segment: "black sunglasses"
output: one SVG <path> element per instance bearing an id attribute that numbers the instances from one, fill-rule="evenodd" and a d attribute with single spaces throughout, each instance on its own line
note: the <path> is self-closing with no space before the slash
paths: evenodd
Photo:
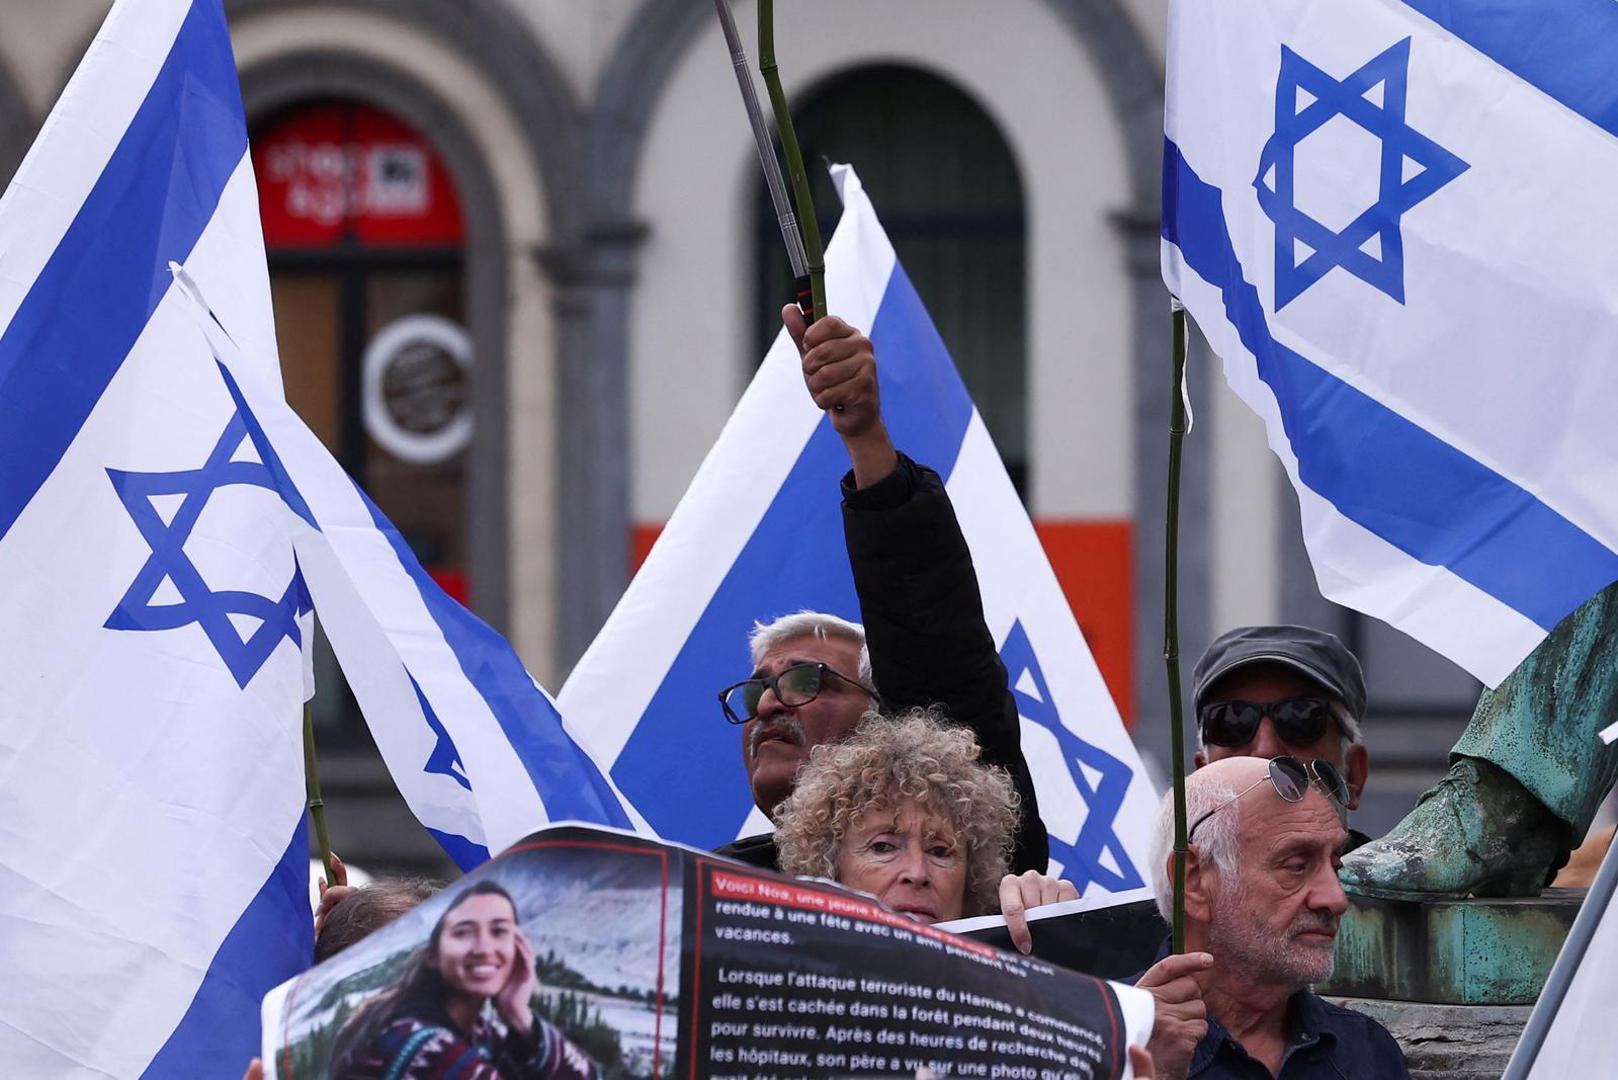
<path id="1" fill-rule="evenodd" d="M 1270 717 L 1278 737 L 1289 746 L 1310 746 L 1324 736 L 1332 722 L 1329 699 L 1322 697 L 1301 697 L 1270 703 L 1262 703 L 1238 700 L 1215 702 L 1203 705 L 1198 709 L 1198 720 L 1204 743 L 1224 747 L 1241 747 L 1252 741 L 1264 716 Z"/>
<path id="2" fill-rule="evenodd" d="M 719 698 L 726 720 L 732 724 L 743 724 L 757 715 L 757 708 L 766 689 L 773 691 L 781 705 L 788 708 L 800 707 L 813 701 L 824 689 L 826 676 L 848 683 L 876 701 L 876 694 L 861 683 L 842 674 L 824 663 L 802 663 L 789 667 L 773 677 L 763 676 L 743 680 L 719 692 Z"/>
<path id="3" fill-rule="evenodd" d="M 1312 781 L 1339 808 L 1346 810 L 1350 798 L 1347 785 L 1337 768 L 1327 761 L 1316 759 L 1307 764 L 1292 756 L 1282 756 L 1270 759 L 1266 776 L 1202 815 L 1190 826 L 1186 841 L 1189 845 L 1199 826 L 1209 818 L 1267 781 L 1272 785 L 1277 795 L 1289 803 L 1297 803 L 1303 800 Z"/>

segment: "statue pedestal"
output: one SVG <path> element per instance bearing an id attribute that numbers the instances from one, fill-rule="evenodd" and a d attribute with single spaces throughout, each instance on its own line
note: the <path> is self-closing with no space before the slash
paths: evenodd
<path id="1" fill-rule="evenodd" d="M 1403 1050 L 1412 1080 L 1498 1080 L 1504 1071 L 1532 1009 L 1531 1005 L 1499 1006 L 1434 1004 L 1381 999 L 1341 998 L 1328 993 L 1328 1000 L 1372 1017 L 1390 1031 Z"/>
<path id="2" fill-rule="evenodd" d="M 1535 1002 L 1582 902 L 1585 890 L 1548 889 L 1538 898 L 1443 900 L 1417 903 L 1379 900 L 1350 895 L 1350 906 L 1339 925 L 1334 976 L 1318 991 L 1330 996 L 1411 1001 L 1459 1005 L 1530 1005 Z"/>
<path id="3" fill-rule="evenodd" d="M 1583 900 L 1585 890 L 1548 889 L 1538 898 L 1443 900 L 1416 903 L 1379 900 L 1350 895 L 1350 908 L 1340 922 L 1333 979 L 1315 989 L 1324 996 L 1374 1017 L 1392 1032 L 1404 1051 L 1413 1077 L 1454 1080 L 1500 1076 Z"/>

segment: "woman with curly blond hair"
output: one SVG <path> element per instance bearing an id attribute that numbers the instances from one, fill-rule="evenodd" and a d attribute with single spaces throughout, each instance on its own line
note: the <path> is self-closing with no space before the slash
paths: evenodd
<path id="1" fill-rule="evenodd" d="M 876 896 L 890 908 L 927 924 L 998 911 L 1020 920 L 1024 908 L 1078 896 L 1072 885 L 1033 872 L 1015 878 L 1006 874 L 1018 813 L 1016 793 L 1006 770 L 981 764 L 979 748 L 970 730 L 943 722 L 936 711 L 915 710 L 890 719 L 870 714 L 851 738 L 815 747 L 792 792 L 775 813 L 781 868 L 790 873 L 828 878 Z M 1026 952 L 1026 926 L 1012 936 Z"/>

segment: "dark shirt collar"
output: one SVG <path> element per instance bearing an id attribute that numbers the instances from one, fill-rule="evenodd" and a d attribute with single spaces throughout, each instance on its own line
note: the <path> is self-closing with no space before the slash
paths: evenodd
<path id="1" fill-rule="evenodd" d="M 1329 1052 L 1337 1037 L 1323 1001 L 1310 990 L 1296 991 L 1288 1000 L 1285 1018 L 1286 1046 L 1282 1060 L 1283 1072 L 1287 1061 L 1295 1053 L 1326 1041 L 1325 1050 Z M 1243 1059 L 1250 1058 L 1245 1049 L 1211 1014 L 1208 1018 L 1208 1031 L 1195 1050 L 1189 1072 L 1193 1077 L 1228 1053 Z"/>

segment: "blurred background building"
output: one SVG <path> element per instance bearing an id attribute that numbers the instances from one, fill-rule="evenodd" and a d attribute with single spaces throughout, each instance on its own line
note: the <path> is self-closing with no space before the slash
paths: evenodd
<path id="1" fill-rule="evenodd" d="M 684 491 L 775 333 L 787 277 L 731 71 L 709 0 L 226 0 L 252 135 L 287 390 L 293 404 L 400 528 L 439 582 L 509 636 L 535 675 L 553 691 L 588 644 Z M 1165 0 L 818 0 L 777 4 L 778 51 L 808 159 L 853 162 L 953 354 L 1019 487 L 1107 681 L 1144 750 L 1167 764 L 1167 703 L 1161 656 L 1162 553 L 1169 363 L 1168 301 L 1157 270 Z M 1468 675 L 1392 629 L 1321 600 L 1299 539 L 1296 503 L 1255 419 L 1224 387 L 1213 356 L 1196 348 L 1189 380 L 1197 419 L 1184 474 L 1180 616 L 1186 670 L 1213 634 L 1238 623 L 1298 621 L 1334 630 L 1362 657 L 1370 684 L 1372 781 L 1356 823 L 1374 836 L 1390 826 L 1436 776 L 1480 689 Z M 328 653 L 316 709 L 335 847 L 372 869 L 448 867 L 398 799 Z M 109 0 L 6 0 L 0 19 L 0 180 L 8 179 L 107 12 Z M 813 169 L 824 231 L 836 220 L 836 199 L 821 169 Z M 740 0 L 735 15 L 751 43 L 754 4 Z M 692 723 L 721 722 L 707 701 L 692 704 Z"/>

